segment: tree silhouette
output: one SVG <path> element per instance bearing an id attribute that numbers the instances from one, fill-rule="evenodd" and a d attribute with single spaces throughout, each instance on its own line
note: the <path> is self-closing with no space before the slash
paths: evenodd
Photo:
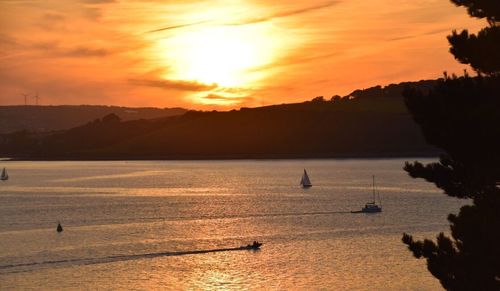
<path id="1" fill-rule="evenodd" d="M 450 51 L 460 63 L 470 64 L 477 72 L 492 75 L 497 75 L 500 71 L 500 4 L 498 0 L 450 0 L 458 6 L 466 6 L 468 13 L 473 17 L 486 18 L 490 26 L 482 29 L 477 35 L 470 34 L 466 29 L 459 33 L 455 31 L 448 38 L 451 45 Z"/>
<path id="2" fill-rule="evenodd" d="M 470 16 L 487 19 L 490 26 L 481 30 L 477 36 L 465 30 L 459 33 L 454 31 L 448 38 L 451 45 L 450 52 L 461 62 L 470 65 L 479 75 L 473 78 L 465 74 L 461 77 L 446 76 L 438 82 L 435 88 L 425 94 L 417 90 L 409 88 L 404 92 L 406 104 L 414 119 L 419 125 L 427 141 L 445 151 L 438 162 L 425 165 L 418 162 L 406 163 L 405 169 L 413 178 L 423 178 L 439 187 L 449 196 L 472 199 L 472 205 L 463 206 L 457 215 L 451 214 L 447 217 L 450 222 L 451 238 L 441 233 L 437 237 L 436 242 L 428 239 L 416 241 L 408 234 L 403 234 L 403 241 L 417 258 L 426 258 L 429 271 L 439 280 L 443 287 L 449 290 L 500 290 L 500 98 L 500 30 L 498 26 L 500 11 L 498 0 L 451 0 L 459 6 L 466 6 Z"/>

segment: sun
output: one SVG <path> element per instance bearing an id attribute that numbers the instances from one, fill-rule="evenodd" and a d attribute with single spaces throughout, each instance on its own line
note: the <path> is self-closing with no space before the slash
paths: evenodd
<path id="1" fill-rule="evenodd" d="M 253 69 L 266 64 L 272 61 L 275 53 L 273 46 L 273 40 L 259 27 L 225 26 L 210 26 L 184 31 L 165 40 L 162 44 L 165 53 L 164 60 L 169 67 L 168 78 L 173 78 L 181 80 L 191 80 L 208 84 L 216 84 L 221 87 L 237 87 L 246 86 L 262 76 Z"/>

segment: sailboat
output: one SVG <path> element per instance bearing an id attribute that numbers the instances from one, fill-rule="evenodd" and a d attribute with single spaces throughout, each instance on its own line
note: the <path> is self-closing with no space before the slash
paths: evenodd
<path id="1" fill-rule="evenodd" d="M 63 228 L 61 224 L 60 223 L 59 221 L 56 229 L 56 231 L 59 233 L 63 231 Z"/>
<path id="2" fill-rule="evenodd" d="M 371 202 L 367 202 L 363 208 L 359 211 L 351 211 L 351 213 L 377 213 L 382 211 L 382 207 L 376 204 L 375 197 L 375 176 L 372 176 L 372 185 L 373 201 Z M 380 196 L 379 198 L 379 203 L 380 201 Z"/>
<path id="3" fill-rule="evenodd" d="M 4 167 L 0 176 L 0 180 L 4 181 L 8 180 L 9 176 L 8 175 L 5 167 Z"/>
<path id="4" fill-rule="evenodd" d="M 307 188 L 312 187 L 312 185 L 310 181 L 309 177 L 306 170 L 304 168 L 304 172 L 301 179 L 300 184 L 301 184 L 303 188 Z"/>

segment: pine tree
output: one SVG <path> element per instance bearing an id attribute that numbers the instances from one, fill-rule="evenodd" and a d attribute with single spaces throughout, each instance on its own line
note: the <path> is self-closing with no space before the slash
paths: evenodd
<path id="1" fill-rule="evenodd" d="M 500 290 L 500 82 L 500 4 L 498 0 L 450 0 L 458 6 L 465 6 L 472 17 L 486 18 L 489 25 L 474 35 L 465 30 L 459 33 L 455 31 L 448 38 L 451 47 L 450 51 L 458 61 L 469 65 L 479 74 L 475 78 L 465 74 L 461 77 L 445 75 L 435 88 L 426 94 L 410 88 L 404 93 L 407 106 L 414 119 L 419 125 L 427 141 L 443 150 L 439 162 L 424 165 L 418 162 L 406 163 L 405 169 L 413 178 L 423 178 L 439 187 L 449 196 L 472 200 L 472 204 L 463 206 L 457 215 L 451 213 L 448 217 L 450 224 L 451 238 L 440 232 L 436 241 L 428 240 L 416 241 L 408 234 L 403 234 L 403 241 L 417 258 L 426 258 L 429 271 L 439 280 L 443 287 L 449 290 Z"/>

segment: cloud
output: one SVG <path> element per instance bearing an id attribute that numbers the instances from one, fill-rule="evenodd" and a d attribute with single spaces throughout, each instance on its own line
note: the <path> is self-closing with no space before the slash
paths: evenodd
<path id="1" fill-rule="evenodd" d="M 9 46 L 14 46 L 18 45 L 18 42 L 16 38 L 14 37 L 0 32 L 0 48 L 6 47 Z"/>
<path id="2" fill-rule="evenodd" d="M 269 64 L 251 68 L 248 72 L 254 72 L 261 71 L 283 67 L 293 66 L 313 62 L 319 60 L 325 60 L 332 57 L 338 56 L 342 54 L 341 52 L 333 52 L 335 53 L 330 53 L 318 55 L 300 55 L 285 57 L 276 60 L 276 61 Z"/>
<path id="3" fill-rule="evenodd" d="M 102 11 L 100 8 L 94 7 L 83 7 L 85 8 L 81 8 L 81 13 L 87 18 L 95 21 L 99 20 L 102 16 Z"/>
<path id="4" fill-rule="evenodd" d="M 213 94 L 209 94 L 201 98 L 204 98 L 202 99 L 217 100 L 225 100 L 223 101 L 230 100 L 234 100 L 234 98 L 220 95 L 211 93 Z"/>
<path id="5" fill-rule="evenodd" d="M 397 37 L 391 38 L 387 40 L 391 41 L 395 41 L 409 39 L 430 35 L 437 34 L 444 32 L 448 32 L 451 30 L 448 28 L 444 29 L 438 29 L 422 33 Z"/>
<path id="6" fill-rule="evenodd" d="M 220 92 L 221 92 L 233 94 L 240 94 L 246 92 L 248 92 L 251 88 L 232 87 L 220 87 L 215 91 Z"/>
<path id="7" fill-rule="evenodd" d="M 50 53 L 55 53 L 58 49 L 59 51 L 59 42 L 55 41 L 39 41 L 41 42 L 37 42 L 30 44 L 25 45 L 24 48 L 35 50 L 38 50 Z"/>
<path id="8" fill-rule="evenodd" d="M 64 25 L 66 21 L 66 17 L 63 14 L 50 12 L 42 15 L 38 21 L 36 22 L 37 27 L 47 30 L 51 30 L 60 29 L 64 28 Z"/>
<path id="9" fill-rule="evenodd" d="M 206 84 L 194 81 L 176 80 L 149 79 L 129 79 L 129 83 L 140 86 L 144 86 L 161 88 L 169 90 L 192 91 L 196 92 L 212 90 L 218 87 L 218 85 L 214 83 L 215 84 Z"/>
<path id="10" fill-rule="evenodd" d="M 54 13 L 50 12 L 51 13 L 46 13 L 42 16 L 43 20 L 51 22 L 56 22 L 63 21 L 67 18 L 63 15 L 58 13 Z"/>
<path id="11" fill-rule="evenodd" d="M 200 98 L 207 100 L 222 101 L 227 101 L 229 106 L 229 103 L 233 104 L 236 103 L 240 103 L 252 100 L 252 98 L 248 96 L 225 96 L 217 94 L 211 93 L 207 95 Z"/>
<path id="12" fill-rule="evenodd" d="M 238 22 L 228 23 L 224 23 L 224 25 L 232 26 L 236 26 L 253 24 L 265 22 L 275 19 L 293 16 L 310 12 L 317 10 L 326 9 L 341 2 L 337 0 L 335 1 L 329 1 L 325 3 L 313 6 L 306 7 L 298 9 L 286 11 L 274 14 L 269 16 L 263 17 L 253 18 Z M 217 23 L 213 20 L 205 20 L 186 24 L 174 25 L 156 29 L 145 32 L 150 33 L 176 29 L 187 27 L 194 26 L 207 23 Z"/>
<path id="13" fill-rule="evenodd" d="M 225 25 L 233 25 L 235 26 L 240 25 L 244 25 L 260 23 L 269 21 L 275 19 L 293 16 L 302 14 L 331 7 L 332 6 L 337 5 L 341 1 L 330 1 L 325 3 L 316 5 L 293 10 L 286 11 L 272 15 L 268 16 L 255 18 L 233 23 L 228 23 Z"/>
<path id="14" fill-rule="evenodd" d="M 111 3 L 116 2 L 116 0 L 81 0 L 81 2 L 90 4 L 94 4 Z"/>
<path id="15" fill-rule="evenodd" d="M 49 54 L 54 57 L 72 57 L 76 58 L 93 57 L 103 57 L 112 54 L 110 50 L 103 48 L 94 48 L 86 46 L 81 46 L 70 48 L 63 48 L 59 46 L 58 42 L 39 42 L 30 46 L 30 48 L 43 51 Z"/>
<path id="16" fill-rule="evenodd" d="M 30 3 L 34 1 L 32 0 L 3 0 L 0 2 L 7 3 L 14 3 L 12 4 L 23 3 L 21 4 L 26 3 Z"/>
<path id="17" fill-rule="evenodd" d="M 102 48 L 92 48 L 86 47 L 80 46 L 82 47 L 78 47 L 71 49 L 63 51 L 60 51 L 61 54 L 68 57 L 102 57 L 106 56 L 110 54 L 110 51 Z"/>
<path id="18" fill-rule="evenodd" d="M 175 29 L 186 27 L 193 26 L 205 23 L 206 23 L 210 22 L 206 20 L 205 21 L 201 21 L 192 23 L 184 24 L 169 26 L 161 28 L 145 32 L 147 33 L 151 33 L 163 31 Z"/>

